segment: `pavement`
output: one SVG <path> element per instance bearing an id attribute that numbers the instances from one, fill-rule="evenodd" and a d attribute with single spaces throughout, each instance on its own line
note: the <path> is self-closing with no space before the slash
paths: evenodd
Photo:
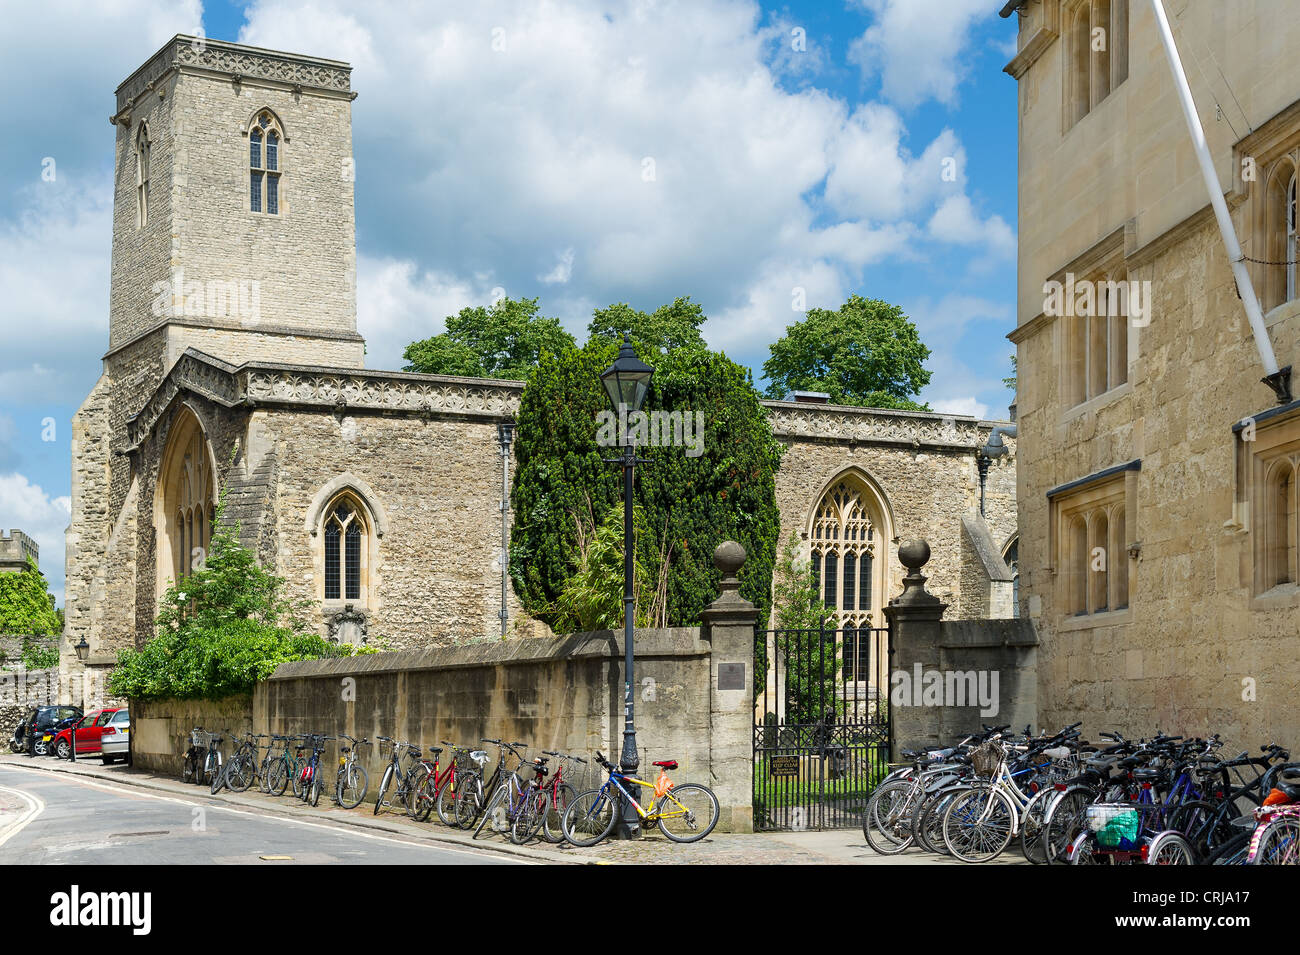
<path id="1" fill-rule="evenodd" d="M 715 833 L 698 843 L 680 845 L 654 831 L 635 843 L 610 840 L 586 849 L 542 843 L 516 847 L 503 835 L 474 838 L 437 822 L 419 823 L 394 811 L 374 816 L 370 803 L 349 811 L 323 801 L 315 809 L 289 796 L 276 797 L 258 792 L 210 794 L 206 788 L 128 766 L 7 754 L 0 757 L 0 863 L 96 861 L 96 854 L 111 848 L 115 864 L 178 862 L 217 863 L 366 862 L 587 864 L 882 865 L 964 865 L 955 859 L 912 850 L 897 856 L 878 856 L 868 847 L 859 829 L 748 834 Z M 1026 864 L 1014 846 L 993 864 Z M 88 816 L 104 822 L 87 830 Z M 202 831 L 192 828 L 199 817 L 205 821 Z"/>

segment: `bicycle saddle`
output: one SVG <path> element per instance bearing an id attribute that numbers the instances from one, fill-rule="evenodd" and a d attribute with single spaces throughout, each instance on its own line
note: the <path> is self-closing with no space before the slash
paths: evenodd
<path id="1" fill-rule="evenodd" d="M 675 760 L 668 760 L 664 761 L 657 761 L 652 764 L 659 767 L 665 770 L 676 770 L 678 767 L 678 762 Z"/>
<path id="2" fill-rule="evenodd" d="M 1139 782 L 1155 782 L 1159 780 L 1161 776 L 1161 772 L 1157 769 L 1145 768 L 1138 768 L 1133 770 L 1133 779 Z"/>

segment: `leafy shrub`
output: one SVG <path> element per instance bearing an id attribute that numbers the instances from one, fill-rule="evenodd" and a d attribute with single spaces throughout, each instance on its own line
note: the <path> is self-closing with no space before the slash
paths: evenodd
<path id="1" fill-rule="evenodd" d="M 224 494 L 213 520 L 213 535 L 206 563 L 166 591 L 162 599 L 155 637 L 138 650 L 122 650 L 108 683 L 114 694 L 132 699 L 214 699 L 251 692 L 257 682 L 270 676 L 280 663 L 377 651 L 333 644 L 311 631 L 305 615 L 307 603 L 290 601 L 284 594 L 285 581 L 259 566 L 253 553 L 239 543 L 237 527 L 223 526 Z"/>

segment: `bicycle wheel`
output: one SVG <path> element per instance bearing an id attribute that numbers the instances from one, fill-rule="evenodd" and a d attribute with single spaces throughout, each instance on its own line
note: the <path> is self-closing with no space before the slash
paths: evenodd
<path id="1" fill-rule="evenodd" d="M 1021 852 L 1031 864 L 1045 864 L 1047 860 L 1046 851 L 1044 847 L 1044 835 L 1046 812 L 1051 800 L 1055 795 L 1055 789 L 1048 788 L 1038 791 L 1030 801 L 1022 814 L 1020 840 Z"/>
<path id="2" fill-rule="evenodd" d="M 1207 855 L 1220 845 L 1233 837 L 1237 831 L 1224 816 L 1219 814 L 1215 805 L 1205 800 L 1193 800 L 1176 807 L 1169 814 L 1167 828 L 1182 834 L 1200 855 Z"/>
<path id="3" fill-rule="evenodd" d="M 1196 853 L 1191 843 L 1178 832 L 1166 830 L 1154 837 L 1148 848 L 1147 865 L 1197 865 Z"/>
<path id="4" fill-rule="evenodd" d="M 957 795 L 944 813 L 943 840 L 950 851 L 956 858 L 969 863 L 981 863 L 990 861 L 1002 853 L 1011 841 L 1015 818 L 1015 810 L 1009 797 L 998 788 L 979 788 Z"/>
<path id="5" fill-rule="evenodd" d="M 313 770 L 309 793 L 309 802 L 312 807 L 316 807 L 318 805 L 322 787 L 321 776 L 322 774 L 320 766 L 316 766 Z"/>
<path id="6" fill-rule="evenodd" d="M 1078 835 L 1086 829 L 1085 809 L 1093 801 L 1094 793 L 1088 787 L 1076 786 L 1063 791 L 1048 807 L 1043 837 L 1044 853 L 1049 864 L 1067 864 L 1066 854 Z"/>
<path id="7" fill-rule="evenodd" d="M 656 813 L 660 831 L 670 840 L 680 843 L 692 843 L 702 840 L 712 832 L 719 818 L 719 805 L 715 794 L 705 786 L 698 784 L 683 784 L 674 787 L 658 801 Z"/>
<path id="8" fill-rule="evenodd" d="M 509 787 L 503 786 L 498 788 L 496 792 L 489 801 L 474 831 L 472 838 L 477 839 L 482 832 L 490 823 L 494 831 L 503 834 L 509 832 L 511 821 L 508 816 L 507 798 Z"/>
<path id="9" fill-rule="evenodd" d="M 190 783 L 195 781 L 199 771 L 198 761 L 192 750 L 186 754 L 183 765 L 181 779 L 183 783 Z"/>
<path id="10" fill-rule="evenodd" d="M 1098 865 L 1103 864 L 1103 859 L 1095 854 L 1096 843 L 1090 832 L 1086 831 L 1078 834 L 1067 849 L 1063 851 L 1057 861 L 1074 865 Z"/>
<path id="11" fill-rule="evenodd" d="M 283 759 L 274 761 L 268 771 L 266 786 L 268 792 L 277 796 L 282 796 L 288 788 L 290 771 L 287 762 Z"/>
<path id="12" fill-rule="evenodd" d="M 1300 820 L 1292 818 L 1282 817 L 1269 822 L 1260 837 L 1253 861 L 1253 865 L 1300 865 Z"/>
<path id="13" fill-rule="evenodd" d="M 264 793 L 271 793 L 270 776 L 274 763 L 273 759 L 268 755 L 261 763 L 257 776 L 260 790 Z"/>
<path id="14" fill-rule="evenodd" d="M 455 816 L 456 826 L 464 831 L 472 828 L 479 815 L 483 793 L 480 787 L 481 782 L 475 773 L 469 777 L 457 795 L 455 807 Z"/>
<path id="15" fill-rule="evenodd" d="M 336 798 L 340 806 L 344 809 L 353 809 L 364 800 L 368 786 L 368 776 L 364 767 L 358 764 L 353 764 L 346 767 L 339 777 L 337 785 Z"/>
<path id="16" fill-rule="evenodd" d="M 225 785 L 233 792 L 246 792 L 252 785 L 255 778 L 253 765 L 250 758 L 242 757 L 234 760 L 230 763 L 226 775 Z"/>
<path id="17" fill-rule="evenodd" d="M 603 790 L 597 789 L 578 794 L 566 810 L 561 822 L 564 838 L 573 845 L 579 847 L 594 846 L 607 837 L 614 827 L 617 817 L 614 800 L 608 797 Z"/>
<path id="18" fill-rule="evenodd" d="M 1206 860 L 1206 864 L 1213 865 L 1242 865 L 1246 863 L 1249 851 L 1252 833 L 1248 831 L 1240 833 L 1216 848 Z"/>
<path id="19" fill-rule="evenodd" d="M 525 793 L 521 807 L 512 824 L 510 834 L 512 842 L 517 845 L 523 845 L 537 835 L 542 826 L 548 812 L 550 800 L 549 792 L 543 789 L 530 789 Z"/>
<path id="20" fill-rule="evenodd" d="M 304 762 L 295 758 L 292 766 L 291 776 L 293 787 L 293 793 L 296 798 L 300 799 L 304 798 L 306 786 L 310 780 L 305 774 L 306 766 Z"/>
<path id="21" fill-rule="evenodd" d="M 940 855 L 950 855 L 949 851 L 943 840 L 943 819 L 948 807 L 956 796 L 970 788 L 967 784 L 959 784 L 946 788 L 926 803 L 918 823 L 914 828 L 917 843 Z"/>
<path id="22" fill-rule="evenodd" d="M 868 845 L 877 853 L 883 855 L 895 855 L 904 851 L 913 843 L 913 836 L 908 827 L 914 802 L 919 796 L 915 788 L 918 784 L 909 780 L 897 780 L 878 787 L 872 795 L 863 814 L 863 832 Z"/>
<path id="23" fill-rule="evenodd" d="M 411 798 L 412 811 L 411 815 L 416 821 L 423 822 L 428 820 L 436 805 L 433 774 L 428 770 L 422 768 L 418 773 L 414 783 Z"/>
<path id="24" fill-rule="evenodd" d="M 385 769 L 377 795 L 376 801 L 373 808 L 373 814 L 378 815 L 383 807 L 386 796 L 391 785 L 394 773 L 391 762 Z"/>
<path id="25" fill-rule="evenodd" d="M 466 776 L 454 773 L 452 777 L 444 782 L 436 800 L 436 809 L 439 820 L 445 825 L 451 827 L 457 827 L 456 814 L 456 805 L 459 793 L 464 789 Z"/>
<path id="26" fill-rule="evenodd" d="M 556 844 L 564 842 L 564 836 L 562 822 L 564 814 L 577 796 L 576 790 L 567 783 L 562 783 L 556 790 L 552 798 L 548 799 L 548 807 L 543 822 L 543 837 L 549 843 Z"/>
<path id="27" fill-rule="evenodd" d="M 399 793 L 404 810 L 409 817 L 414 818 L 419 810 L 419 789 L 416 781 L 426 775 L 422 766 L 408 772 L 403 778 Z"/>

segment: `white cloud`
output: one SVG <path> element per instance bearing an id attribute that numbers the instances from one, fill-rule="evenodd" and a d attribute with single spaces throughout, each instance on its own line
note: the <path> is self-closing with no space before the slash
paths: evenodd
<path id="1" fill-rule="evenodd" d="M 568 283 L 571 277 L 575 258 L 575 250 L 570 247 L 559 254 L 557 263 L 551 271 L 543 276 L 539 276 L 539 281 L 548 285 Z"/>
<path id="2" fill-rule="evenodd" d="M 987 419 L 989 409 L 988 405 L 979 401 L 973 396 L 965 396 L 945 399 L 935 399 L 931 405 L 935 411 L 941 414 L 962 415 L 970 416 L 980 419 Z"/>
<path id="3" fill-rule="evenodd" d="M 8 530 L 19 529 L 35 540 L 40 548 L 40 566 L 49 581 L 51 591 L 62 605 L 64 590 L 64 534 L 70 520 L 70 498 L 66 496 L 51 497 L 38 485 L 33 484 L 22 474 L 16 472 L 0 473 L 0 529 Z"/>
<path id="4" fill-rule="evenodd" d="M 918 0 L 857 0 L 874 18 L 873 24 L 850 45 L 849 60 L 860 67 L 865 77 L 880 76 L 882 92 L 886 99 L 906 108 L 933 99 L 950 106 L 957 103 L 957 89 L 967 72 L 962 56 L 969 44 L 971 27 L 977 20 L 994 15 L 996 5 L 987 0 L 945 0 L 940 4 Z"/>
<path id="5" fill-rule="evenodd" d="M 0 219 L 0 287 L 5 290 L 4 354 L 0 359 L 0 401 L 30 402 L 79 400 L 93 383 L 98 359 L 107 346 L 107 313 L 112 194 L 107 175 L 88 182 L 72 181 L 66 172 L 59 181 L 22 188 L 17 218 Z"/>
<path id="6" fill-rule="evenodd" d="M 574 327 L 586 320 L 565 311 L 576 302 L 630 301 L 648 308 L 687 293 L 706 305 L 715 339 L 733 342 L 753 336 L 753 324 L 785 325 L 757 311 L 788 300 L 799 273 L 814 271 L 808 286 L 836 293 L 859 282 L 862 267 L 916 254 L 909 246 L 938 199 L 961 192 L 961 182 L 944 182 L 942 159 L 964 166 L 964 151 L 952 130 L 943 130 L 917 157 L 905 148 L 906 129 L 888 106 L 866 106 L 851 115 L 843 102 L 818 89 L 784 90 L 770 68 L 773 41 L 788 46 L 788 23 L 759 28 L 755 5 L 722 0 L 613 6 L 559 1 L 538 9 L 500 1 L 437 9 L 359 6 L 339 0 L 262 0 L 251 7 L 241 41 L 349 59 L 360 96 L 353 110 L 358 167 L 358 211 L 363 255 L 408 262 L 419 274 L 435 265 L 434 300 L 467 300 L 484 290 L 478 276 L 488 273 L 513 296 L 544 294 L 544 308 Z M 386 334 L 395 322 L 360 304 L 365 335 Z M 365 229 L 368 214 L 406 219 L 396 230 Z M 369 364 L 380 365 L 400 347 L 372 342 Z M 415 320 L 427 328 L 443 318 L 440 311 Z M 401 233 L 411 222 L 427 226 L 409 237 Z M 581 280 L 571 299 L 554 296 Z M 367 180 L 366 169 L 383 167 L 385 175 Z M 492 49 L 496 27 L 505 50 Z M 383 148 L 383 163 L 365 153 Z"/>
<path id="7" fill-rule="evenodd" d="M 1016 240 L 1014 231 L 1000 216 L 994 215 L 981 220 L 976 213 L 969 197 L 964 195 L 955 195 L 947 199 L 936 209 L 927 226 L 930 236 L 940 241 L 954 244 L 976 246 L 984 251 L 983 260 L 1006 260 L 1015 258 Z"/>

